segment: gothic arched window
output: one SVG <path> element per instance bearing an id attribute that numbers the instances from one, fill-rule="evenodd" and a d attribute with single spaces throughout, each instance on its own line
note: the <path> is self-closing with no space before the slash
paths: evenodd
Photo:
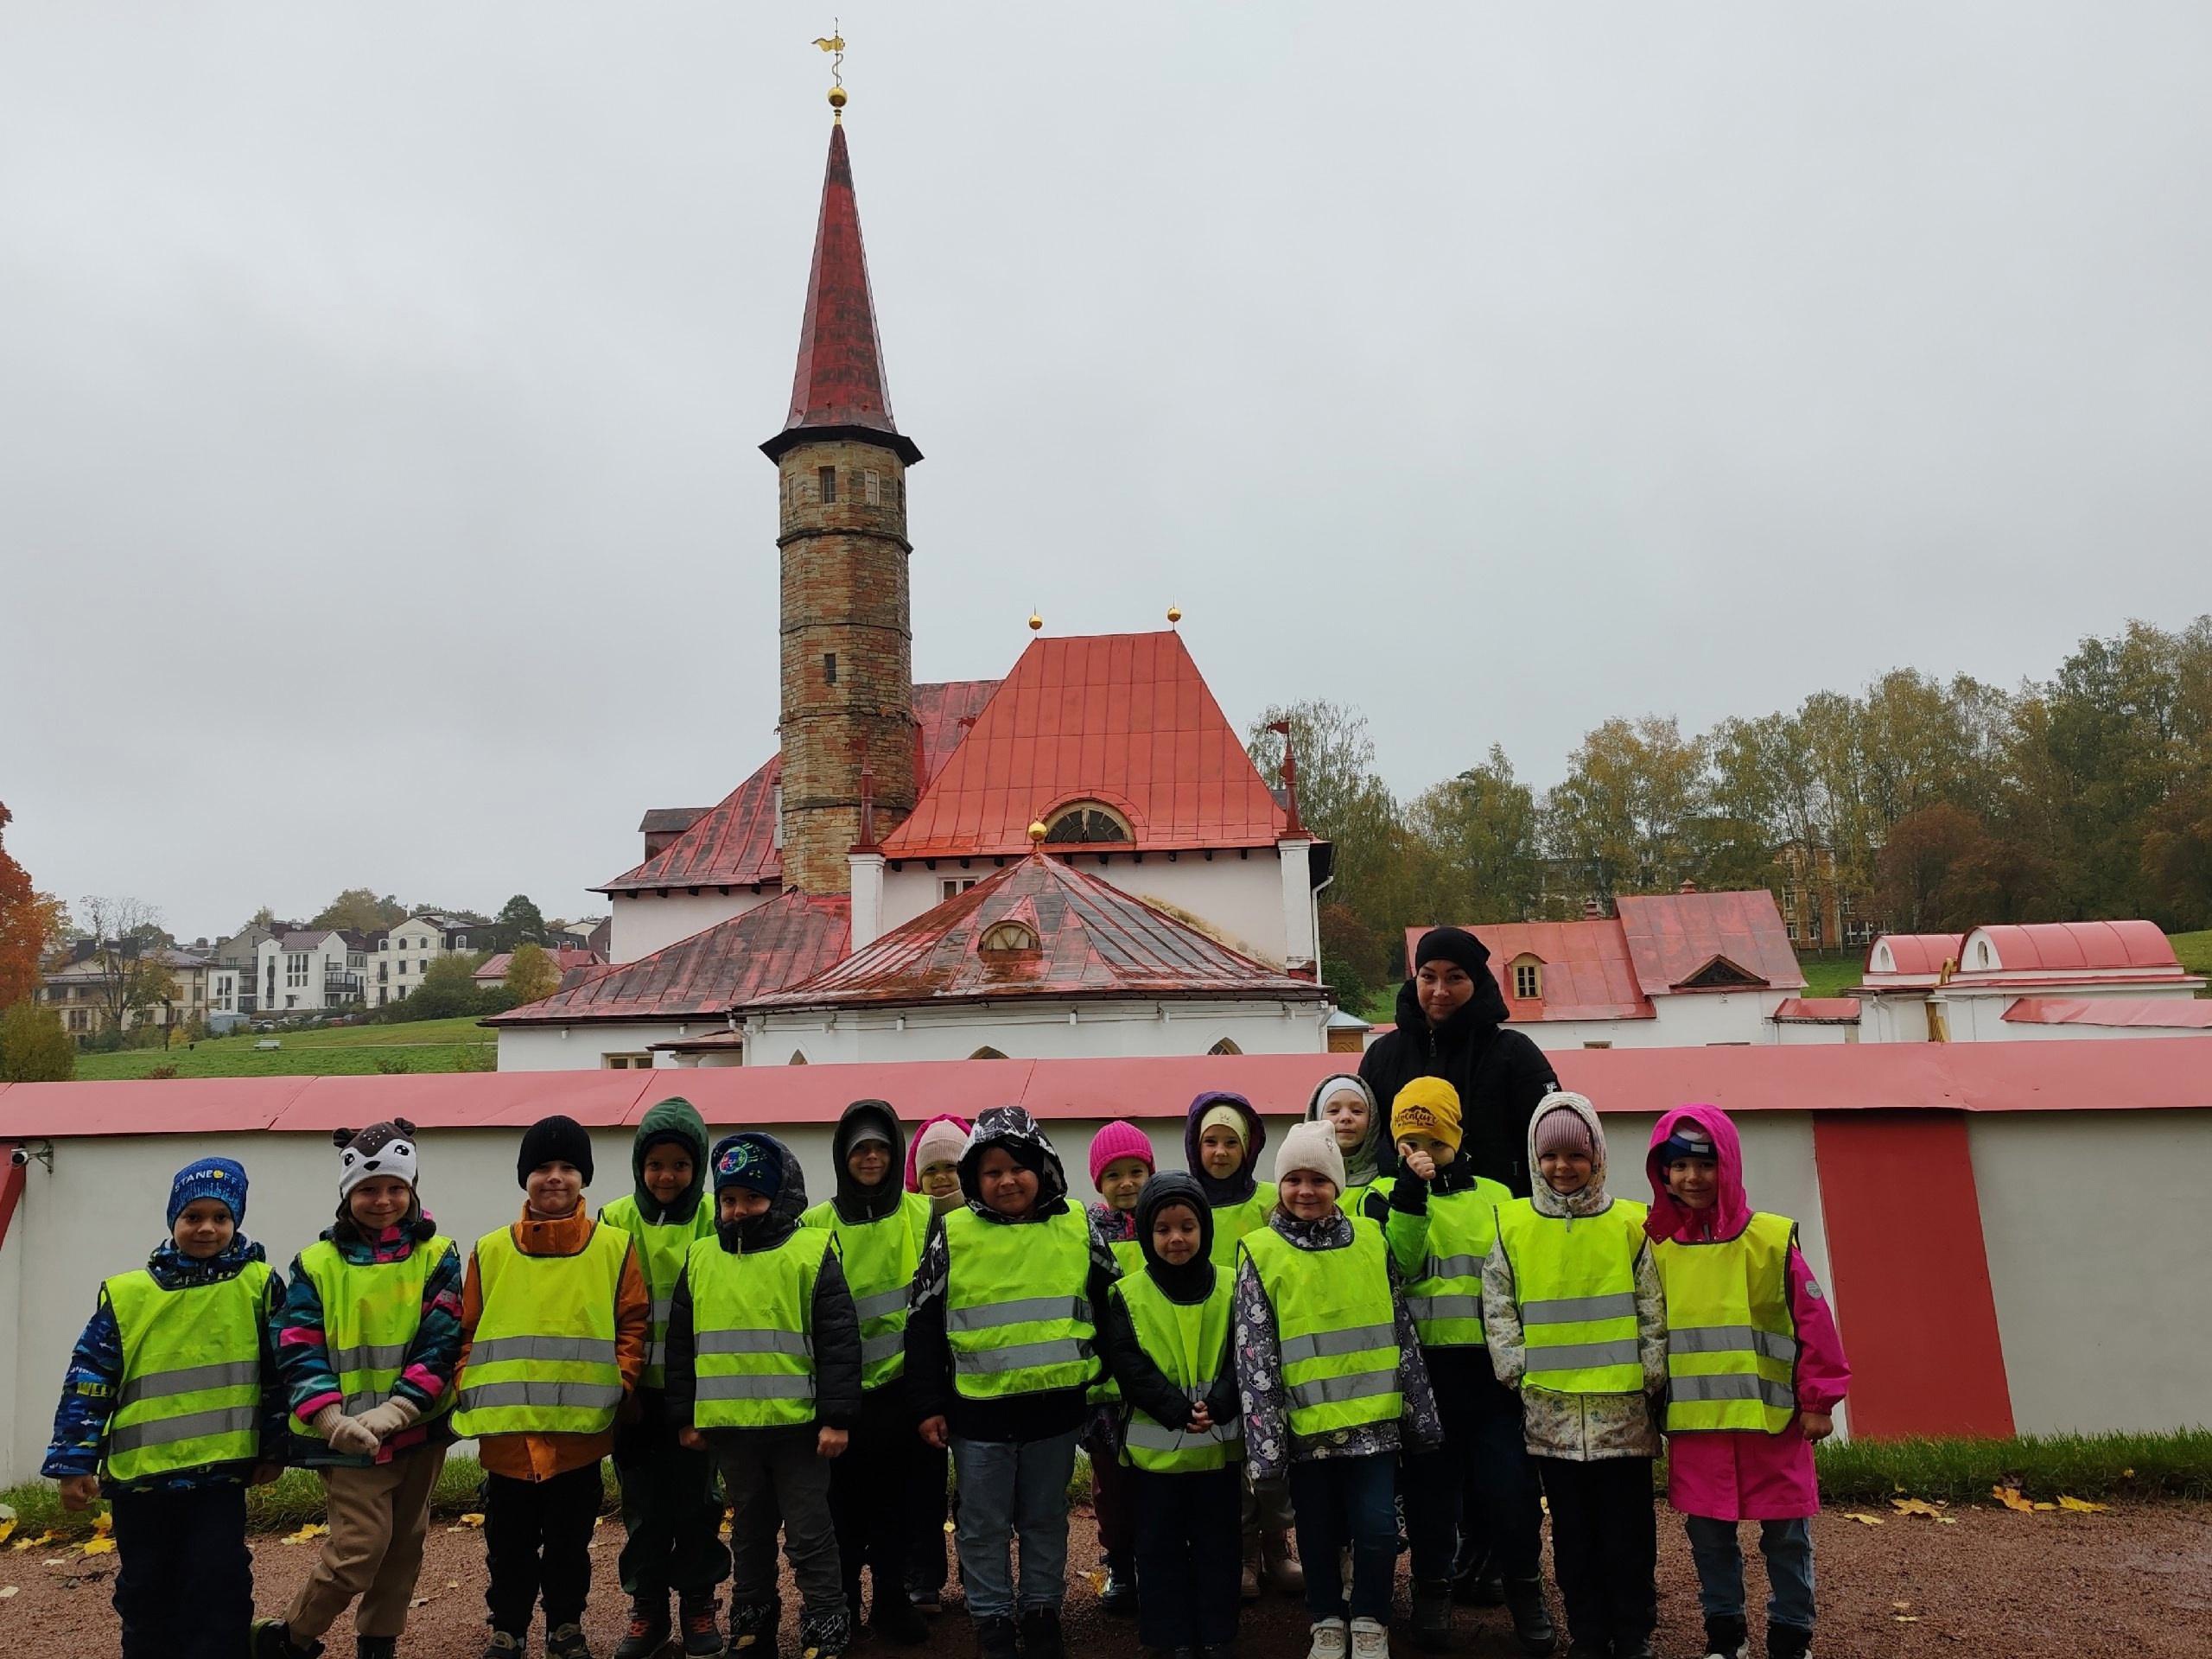
<path id="1" fill-rule="evenodd" d="M 1077 802 L 1060 810 L 1047 826 L 1046 844 L 1071 844 L 1133 842 L 1135 838 L 1127 821 L 1112 809 L 1095 801 Z"/>

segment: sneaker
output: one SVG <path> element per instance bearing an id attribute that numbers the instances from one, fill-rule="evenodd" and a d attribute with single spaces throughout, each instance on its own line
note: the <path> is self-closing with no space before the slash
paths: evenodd
<path id="1" fill-rule="evenodd" d="M 1389 1644 L 1387 1630 L 1382 1623 L 1371 1618 L 1357 1618 L 1350 1622 L 1351 1659 L 1389 1659 Z"/>
<path id="2" fill-rule="evenodd" d="M 1705 1659 L 1748 1659 L 1749 1650 L 1747 1623 L 1743 1617 L 1707 1616 L 1705 1620 Z"/>
<path id="3" fill-rule="evenodd" d="M 1546 1604 L 1541 1576 L 1504 1580 L 1503 1598 L 1521 1651 L 1535 1659 L 1553 1653 L 1557 1644 L 1557 1633 Z"/>
<path id="4" fill-rule="evenodd" d="M 1116 1571 L 1109 1568 L 1108 1579 L 1099 1593 L 1101 1610 L 1110 1616 L 1120 1618 L 1134 1618 L 1138 1611 L 1138 1592 L 1134 1578 L 1125 1571 Z"/>
<path id="5" fill-rule="evenodd" d="M 1016 1659 L 1019 1653 L 1018 1626 L 1012 1617 L 999 1616 L 977 1618 L 974 1621 L 976 1659 Z"/>
<path id="6" fill-rule="evenodd" d="M 1813 1638 L 1813 1631 L 1770 1621 L 1767 1629 L 1766 1649 L 1770 1659 L 1808 1659 Z"/>
<path id="7" fill-rule="evenodd" d="M 580 1624 L 568 1623 L 547 1630 L 545 1649 L 546 1659 L 594 1659 L 593 1650 Z"/>
<path id="8" fill-rule="evenodd" d="M 1618 1639 L 1613 1643 L 1611 1650 L 1614 1659 L 1655 1659 L 1652 1636 L 1646 1634 L 1638 1637 Z"/>
<path id="9" fill-rule="evenodd" d="M 854 1627 L 847 1609 L 841 1604 L 832 1611 L 823 1612 L 806 1611 L 802 1614 L 799 1634 L 803 1659 L 839 1659 L 850 1643 Z"/>
<path id="10" fill-rule="evenodd" d="M 495 1630 L 488 1638 L 480 1659 L 521 1659 L 525 1645 L 524 1637 L 508 1632 Z"/>
<path id="11" fill-rule="evenodd" d="M 1022 1659 L 1065 1659 L 1066 1653 L 1058 1608 L 1039 1606 L 1022 1610 L 1019 1619 L 1018 1636 Z"/>
<path id="12" fill-rule="evenodd" d="M 887 1640 L 899 1645 L 915 1646 L 928 1641 L 929 1627 L 906 1593 L 893 1590 L 880 1590 L 874 1594 L 870 1628 Z"/>
<path id="13" fill-rule="evenodd" d="M 687 1596 L 680 1598 L 678 1619 L 683 1651 L 690 1659 L 717 1659 L 725 1652 L 725 1643 L 716 1619 L 717 1604 L 713 1595 Z"/>
<path id="14" fill-rule="evenodd" d="M 775 1659 L 781 1615 L 781 1600 L 772 1599 L 766 1602 L 742 1605 L 733 1602 L 729 1616 L 729 1640 L 728 1650 L 732 1656 L 744 1656 L 744 1659 Z"/>
<path id="15" fill-rule="evenodd" d="M 1331 1618 L 1316 1622 L 1311 1627 L 1311 1642 L 1307 1659 L 1346 1659 L 1348 1643 L 1348 1629 L 1344 1620 Z"/>
<path id="16" fill-rule="evenodd" d="M 644 1598 L 633 1599 L 625 1634 L 613 1650 L 613 1659 L 649 1659 L 668 1643 L 671 1632 L 666 1599 L 664 1595 L 657 1599 Z"/>
<path id="17" fill-rule="evenodd" d="M 321 1642 L 310 1640 L 304 1644 L 294 1643 L 288 1626 L 283 1620 L 255 1619 L 250 1629 L 248 1650 L 251 1659 L 315 1659 L 325 1651 Z"/>
<path id="18" fill-rule="evenodd" d="M 1431 1583 L 1416 1582 L 1412 1587 L 1411 1599 L 1412 1622 L 1417 1643 L 1427 1651 L 1441 1651 L 1449 1647 L 1452 1605 L 1451 1586 L 1447 1580 Z"/>
<path id="19" fill-rule="evenodd" d="M 931 1616 L 943 1612 L 943 1587 L 911 1587 L 907 1593 L 910 1603 L 919 1612 Z"/>

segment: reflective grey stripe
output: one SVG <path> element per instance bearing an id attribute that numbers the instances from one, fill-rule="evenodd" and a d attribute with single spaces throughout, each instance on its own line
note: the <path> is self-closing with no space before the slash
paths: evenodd
<path id="1" fill-rule="evenodd" d="M 948 1332 L 969 1332 L 1051 1320 L 1071 1320 L 1087 1324 L 1092 1322 L 1092 1312 L 1086 1299 L 1053 1296 L 1028 1298 L 947 1310 Z"/>
<path id="2" fill-rule="evenodd" d="M 342 1376 L 349 1372 L 384 1370 L 398 1370 L 404 1363 L 408 1349 L 405 1343 L 379 1345 L 371 1344 L 328 1351 L 327 1359 L 334 1374 Z"/>
<path id="3" fill-rule="evenodd" d="M 1479 1322 L 1481 1316 L 1481 1297 L 1471 1293 L 1430 1296 L 1409 1296 L 1406 1299 L 1408 1313 L 1415 1320 L 1468 1319 Z"/>
<path id="4" fill-rule="evenodd" d="M 655 1324 L 665 1326 L 672 1313 L 673 1296 L 653 1299 L 651 1308 L 651 1319 Z"/>
<path id="5" fill-rule="evenodd" d="M 910 1293 L 906 1287 L 900 1287 L 855 1300 L 857 1314 L 862 1321 L 885 1318 L 902 1311 L 906 1307 Z"/>
<path id="6" fill-rule="evenodd" d="M 1479 1278 L 1483 1265 L 1483 1257 L 1470 1254 L 1443 1257 L 1430 1256 L 1424 1264 L 1423 1278 Z"/>
<path id="7" fill-rule="evenodd" d="M 131 1451 L 209 1436 L 252 1433 L 257 1427 L 258 1407 L 252 1404 L 237 1407 L 207 1410 L 123 1427 L 109 1432 L 105 1449 L 110 1458 Z"/>
<path id="8" fill-rule="evenodd" d="M 1226 1445 L 1242 1443 L 1241 1419 L 1227 1426 L 1218 1426 L 1211 1433 L 1200 1434 L 1185 1430 L 1166 1429 L 1141 1414 L 1132 1414 L 1127 1427 L 1126 1443 L 1142 1449 L 1166 1452 L 1199 1450 L 1210 1445 Z"/>
<path id="9" fill-rule="evenodd" d="M 1284 1339 L 1281 1344 L 1281 1362 L 1286 1365 L 1367 1351 L 1397 1347 L 1395 1325 L 1386 1324 L 1325 1332 Z"/>
<path id="10" fill-rule="evenodd" d="M 1549 1345 L 1529 1344 L 1525 1347 L 1526 1369 L 1532 1373 L 1595 1369 L 1616 1364 L 1637 1365 L 1640 1362 L 1637 1339 L 1632 1337 L 1607 1341 Z"/>
<path id="11" fill-rule="evenodd" d="M 1090 1344 L 1077 1338 L 1065 1338 L 976 1351 L 954 1350 L 955 1371 L 969 1374 L 985 1374 L 1089 1361 L 1093 1351 Z"/>
<path id="12" fill-rule="evenodd" d="M 1787 1335 L 1758 1330 L 1748 1325 L 1720 1325 L 1670 1329 L 1667 1336 L 1670 1353 L 1694 1353 L 1753 1352 L 1781 1362 L 1793 1362 L 1797 1355 L 1797 1344 Z"/>
<path id="13" fill-rule="evenodd" d="M 1308 1408 L 1326 1403 L 1338 1403 L 1396 1393 L 1399 1389 L 1399 1372 L 1395 1365 L 1391 1369 L 1314 1379 L 1291 1386 L 1287 1394 L 1293 1408 Z"/>
<path id="14" fill-rule="evenodd" d="M 652 1341 L 649 1345 L 647 1363 L 650 1368 L 665 1369 L 667 1344 L 663 1338 Z"/>
<path id="15" fill-rule="evenodd" d="M 768 1354 L 803 1358 L 811 1356 L 811 1343 L 804 1333 L 770 1329 L 719 1329 L 696 1332 L 694 1352 L 698 1356 Z"/>
<path id="16" fill-rule="evenodd" d="M 140 1401 L 174 1396 L 206 1390 L 257 1384 L 261 1370 L 257 1360 L 225 1363 L 146 1374 L 129 1380 L 118 1397 L 118 1410 Z"/>
<path id="17" fill-rule="evenodd" d="M 900 1352 L 904 1344 L 904 1331 L 890 1331 L 863 1338 L 861 1346 L 863 1364 L 874 1363 Z"/>
<path id="18" fill-rule="evenodd" d="M 386 1396 L 379 1391 L 369 1390 L 346 1396 L 341 1404 L 342 1414 L 348 1415 L 356 1415 L 383 1403 Z"/>
<path id="19" fill-rule="evenodd" d="M 701 1376 L 696 1379 L 696 1397 L 700 1400 L 783 1399 L 811 1400 L 816 1396 L 815 1378 L 810 1374 L 762 1375 Z"/>
<path id="20" fill-rule="evenodd" d="M 1521 1312 L 1523 1326 L 1581 1322 L 1635 1316 L 1636 1307 L 1633 1290 L 1610 1294 L 1535 1300 L 1523 1303 Z"/>
<path id="21" fill-rule="evenodd" d="M 461 1389 L 456 1401 L 456 1410 L 464 1413 L 516 1407 L 607 1410 L 620 1405 L 623 1392 L 620 1382 L 607 1385 L 569 1382 L 517 1382 L 489 1383 Z"/>
<path id="22" fill-rule="evenodd" d="M 1670 1399 L 1675 1402 L 1751 1400 L 1783 1409 L 1796 1409 L 1796 1401 L 1789 1385 L 1752 1375 L 1726 1375 L 1675 1377 L 1669 1381 Z"/>
<path id="23" fill-rule="evenodd" d="M 617 1342 L 612 1338 L 523 1336 L 497 1338 L 475 1343 L 469 1351 L 468 1364 L 473 1367 L 526 1360 L 594 1363 L 613 1366 L 618 1363 Z"/>

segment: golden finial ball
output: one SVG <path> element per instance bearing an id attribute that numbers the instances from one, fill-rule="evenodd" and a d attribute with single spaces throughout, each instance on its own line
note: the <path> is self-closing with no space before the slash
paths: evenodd
<path id="1" fill-rule="evenodd" d="M 1028 835 L 1033 844 L 1042 845 L 1048 835 L 1047 826 L 1041 821 L 1032 821 L 1028 830 Z"/>
<path id="2" fill-rule="evenodd" d="M 847 105 L 848 94 L 842 87 L 833 87 L 827 95 L 829 103 L 833 109 L 840 111 Z"/>
<path id="3" fill-rule="evenodd" d="M 1028 620 L 1027 626 L 1032 632 L 1041 631 L 1044 622 L 1040 614 L 1033 612 Z"/>
<path id="4" fill-rule="evenodd" d="M 1179 624 L 1183 615 L 1180 607 L 1171 605 L 1166 613 L 1166 619 L 1172 626 Z"/>

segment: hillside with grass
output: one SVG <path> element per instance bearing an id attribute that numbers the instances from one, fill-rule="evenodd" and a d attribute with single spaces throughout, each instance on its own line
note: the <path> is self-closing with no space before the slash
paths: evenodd
<path id="1" fill-rule="evenodd" d="M 204 1039 L 193 1046 L 78 1055 L 74 1077 L 79 1080 L 137 1079 L 157 1073 L 184 1077 L 365 1075 L 389 1072 L 429 1073 L 496 1070 L 496 1038 L 472 1015 L 446 1020 L 237 1035 Z"/>

